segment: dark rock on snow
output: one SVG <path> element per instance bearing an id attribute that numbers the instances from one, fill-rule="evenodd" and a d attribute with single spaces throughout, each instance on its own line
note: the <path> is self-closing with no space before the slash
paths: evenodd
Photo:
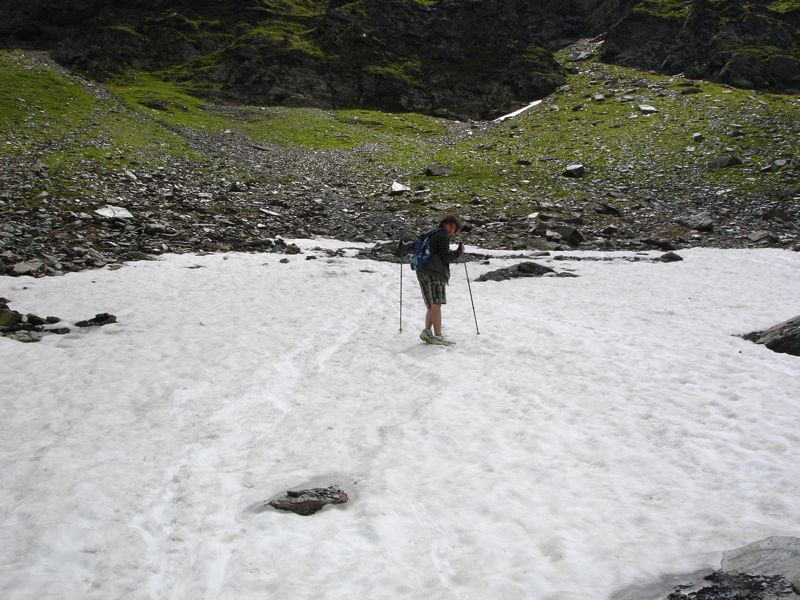
<path id="1" fill-rule="evenodd" d="M 531 261 L 528 261 L 509 267 L 485 273 L 476 279 L 476 281 L 501 281 L 521 277 L 540 277 L 552 273 L 556 273 L 554 269 Z"/>
<path id="2" fill-rule="evenodd" d="M 758 344 L 764 344 L 768 348 L 779 353 L 788 353 L 796 356 L 800 356 L 800 315 L 784 322 L 762 331 L 751 332 L 742 336 L 746 340 L 752 341 Z"/>
<path id="3" fill-rule="evenodd" d="M 47 335 L 52 334 L 59 335 L 69 333 L 69 329 L 64 327 L 60 328 L 47 327 L 60 322 L 58 317 L 49 316 L 44 318 L 31 313 L 24 315 L 8 307 L 9 301 L 4 298 L 0 298 L 0 336 L 26 343 L 37 342 Z"/>
<path id="4" fill-rule="evenodd" d="M 664 262 L 672 262 L 683 261 L 683 258 L 679 255 L 673 252 L 667 252 L 658 259 L 659 261 Z"/>
<path id="5" fill-rule="evenodd" d="M 300 515 L 307 516 L 314 514 L 329 504 L 342 504 L 348 502 L 348 495 L 337 486 L 333 485 L 326 488 L 314 488 L 302 490 L 290 490 L 282 493 L 271 500 L 267 503 L 274 508 L 279 510 L 293 512 Z"/>
<path id="6" fill-rule="evenodd" d="M 81 327 L 95 327 L 102 326 L 115 323 L 117 322 L 117 317 L 108 313 L 101 313 L 96 315 L 92 319 L 80 321 L 76 323 L 76 326 Z"/>

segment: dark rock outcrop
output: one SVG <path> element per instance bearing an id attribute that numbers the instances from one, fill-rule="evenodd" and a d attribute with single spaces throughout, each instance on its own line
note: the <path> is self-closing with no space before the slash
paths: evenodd
<path id="1" fill-rule="evenodd" d="M 800 356 L 800 315 L 763 331 L 758 331 L 743 335 L 743 338 L 756 343 L 766 345 L 767 348 L 779 353 L 788 353 L 796 356 Z"/>
<path id="2" fill-rule="evenodd" d="M 683 72 L 689 78 L 714 80 L 740 87 L 789 91 L 800 91 L 800 5 L 759 0 L 745 3 L 736 1 L 687 0 L 683 2 L 640 2 L 611 28 L 601 54 L 603 60 L 637 68 L 655 70 L 670 74 Z"/>

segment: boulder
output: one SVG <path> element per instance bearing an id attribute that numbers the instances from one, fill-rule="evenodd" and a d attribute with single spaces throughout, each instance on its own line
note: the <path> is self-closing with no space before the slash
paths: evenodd
<path id="1" fill-rule="evenodd" d="M 44 264 L 42 261 L 26 261 L 15 264 L 12 270 L 12 275 L 34 275 L 39 272 L 44 268 Z"/>
<path id="2" fill-rule="evenodd" d="M 480 282 L 489 281 L 501 281 L 519 277 L 540 277 L 550 273 L 555 273 L 554 269 L 531 261 L 527 261 L 513 266 L 485 273 L 475 280 Z"/>
<path id="3" fill-rule="evenodd" d="M 11 328 L 18 324 L 22 321 L 22 315 L 18 312 L 5 308 L 0 310 L 0 329 L 7 328 Z"/>
<path id="4" fill-rule="evenodd" d="M 743 335 L 743 338 L 758 344 L 764 344 L 769 349 L 779 353 L 786 353 L 800 357 L 800 315 L 793 318 L 762 331 L 758 331 Z"/>
<path id="5" fill-rule="evenodd" d="M 774 536 L 724 553 L 722 563 L 722 571 L 739 574 L 744 573 L 771 577 L 780 576 L 789 581 L 796 589 L 800 591 L 800 538 L 788 536 Z"/>
<path id="6" fill-rule="evenodd" d="M 667 252 L 657 259 L 661 262 L 672 262 L 683 261 L 683 258 L 679 255 L 673 252 Z"/>
<path id="7" fill-rule="evenodd" d="M 698 231 L 711 232 L 714 228 L 714 222 L 710 214 L 706 212 L 702 212 L 691 215 L 679 217 L 676 221 L 679 224 L 689 228 L 690 229 Z"/>
<path id="8" fill-rule="evenodd" d="M 584 165 L 580 164 L 573 164 L 567 166 L 563 172 L 562 175 L 566 177 L 570 177 L 574 178 L 581 177 L 586 173 L 586 169 Z"/>
<path id="9" fill-rule="evenodd" d="M 394 181 L 391 185 L 390 191 L 390 195 L 394 196 L 403 194 L 411 191 L 411 188 L 396 181 Z"/>
<path id="10" fill-rule="evenodd" d="M 348 494 L 335 485 L 324 488 L 315 488 L 300 490 L 288 490 L 271 499 L 268 504 L 278 510 L 292 512 L 304 516 L 312 515 L 328 505 L 342 504 L 348 501 Z"/>
<path id="11" fill-rule="evenodd" d="M 580 231 L 572 227 L 564 225 L 548 225 L 546 235 L 548 237 L 556 237 L 557 239 L 565 242 L 572 246 L 576 246 L 585 240 L 584 236 L 580 232 Z"/>
<path id="12" fill-rule="evenodd" d="M 117 322 L 117 317 L 108 313 L 100 313 L 95 315 L 92 319 L 80 321 L 76 323 L 76 326 L 81 327 L 92 327 L 103 326 L 108 324 L 112 324 Z"/>
<path id="13" fill-rule="evenodd" d="M 431 165 L 426 168 L 425 173 L 428 176 L 435 177 L 452 175 L 455 171 L 450 167 L 442 165 Z"/>
<path id="14" fill-rule="evenodd" d="M 97 215 L 105 218 L 124 219 L 132 219 L 133 215 L 125 208 L 111 205 L 107 205 L 94 211 Z"/>
<path id="15" fill-rule="evenodd" d="M 595 213 L 600 214 L 609 215 L 619 217 L 621 214 L 619 210 L 613 206 L 603 202 L 599 201 L 593 201 L 589 206 Z"/>
<path id="16" fill-rule="evenodd" d="M 743 164 L 741 160 L 738 157 L 731 155 L 727 156 L 707 162 L 707 169 L 714 169 L 725 168 L 729 167 Z"/>
<path id="17" fill-rule="evenodd" d="M 763 230 L 751 233 L 747 236 L 750 241 L 757 244 L 766 244 L 775 243 L 779 241 L 779 239 L 776 235 L 769 231 Z"/>

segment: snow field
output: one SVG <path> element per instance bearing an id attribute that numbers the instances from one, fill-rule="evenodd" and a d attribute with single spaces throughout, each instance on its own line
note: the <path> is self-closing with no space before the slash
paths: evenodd
<path id="1" fill-rule="evenodd" d="M 581 276 L 471 283 L 481 334 L 476 335 L 462 264 L 454 265 L 443 325 L 458 346 L 445 350 L 418 341 L 424 311 L 412 271 L 404 272 L 404 332 L 398 333 L 399 265 L 327 255 L 313 248 L 339 246 L 334 241 L 298 241 L 318 260 L 276 255 L 182 255 L 57 278 L 0 278 L 0 291 L 18 311 L 60 316 L 70 324 L 103 311 L 117 315 L 120 323 L 25 345 L 0 337 L 4 374 L 0 388 L 0 596 L 11 599 L 46 598 L 226 599 L 267 598 L 558 599 L 606 598 L 625 586 L 717 564 L 723 551 L 770 535 L 800 535 L 800 360 L 733 337 L 797 315 L 799 255 L 783 251 L 688 250 L 673 264 L 536 260 Z M 285 488 L 338 483 L 351 494 L 351 502 L 307 518 L 262 509 L 262 502 Z M 514 263 L 501 253 L 487 265 L 469 263 L 469 277 Z"/>

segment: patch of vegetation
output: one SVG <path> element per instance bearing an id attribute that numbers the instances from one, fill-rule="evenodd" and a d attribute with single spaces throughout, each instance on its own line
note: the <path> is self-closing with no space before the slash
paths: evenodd
<path id="1" fill-rule="evenodd" d="M 778 13 L 785 14 L 800 11 L 800 1 L 796 0 L 777 0 L 767 5 L 768 9 Z"/>
<path id="2" fill-rule="evenodd" d="M 190 88 L 178 82 L 166 81 L 153 73 L 141 72 L 130 72 L 124 75 L 115 77 L 110 81 L 109 86 L 116 96 L 131 107 L 144 111 L 150 117 L 169 125 L 203 129 L 211 132 L 222 131 L 228 126 L 226 120 L 217 114 L 201 99 L 189 92 Z"/>
<path id="3" fill-rule="evenodd" d="M 404 62 L 389 63 L 378 65 L 369 65 L 364 67 L 364 71 L 375 75 L 397 79 L 413 86 L 420 86 L 420 73 L 421 65 L 419 60 L 409 60 Z"/>
<path id="4" fill-rule="evenodd" d="M 262 45 L 270 46 L 285 53 L 295 52 L 321 59 L 324 55 L 322 50 L 312 42 L 308 34 L 312 31 L 300 24 L 289 21 L 275 21 L 273 22 L 265 22 L 256 27 L 252 28 L 237 42 L 236 46 L 251 46 L 256 47 Z"/>
<path id="5" fill-rule="evenodd" d="M 683 19 L 688 15 L 689 3 L 685 0 L 645 0 L 634 7 L 634 13 L 645 15 L 651 15 L 665 19 Z"/>

